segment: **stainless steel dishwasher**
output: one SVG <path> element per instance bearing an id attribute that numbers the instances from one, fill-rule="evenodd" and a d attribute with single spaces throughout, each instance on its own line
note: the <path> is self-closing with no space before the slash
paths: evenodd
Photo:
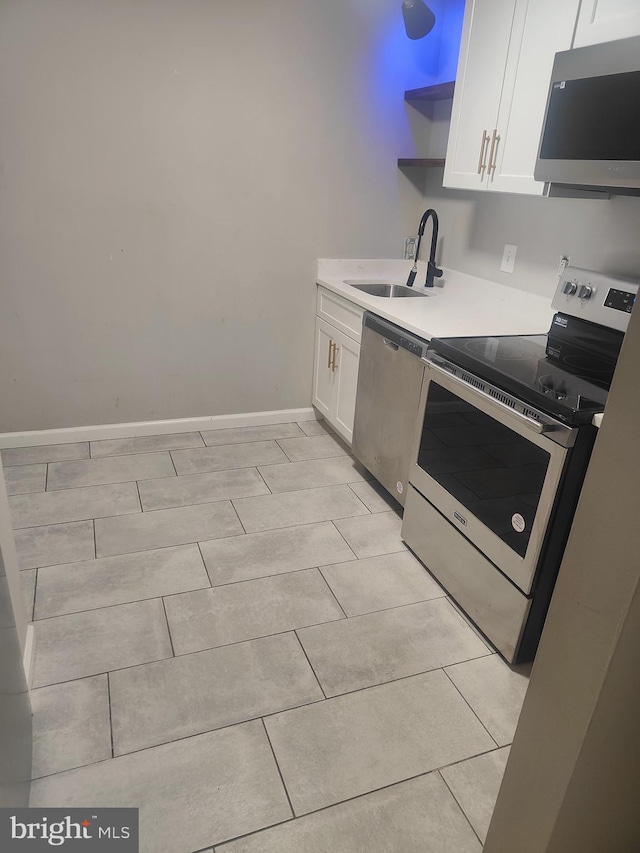
<path id="1" fill-rule="evenodd" d="M 373 314 L 364 312 L 358 377 L 352 451 L 356 457 L 392 495 L 404 507 L 407 482 L 417 424 L 417 418 L 425 367 L 421 359 L 425 357 L 428 344 L 397 326 Z"/>

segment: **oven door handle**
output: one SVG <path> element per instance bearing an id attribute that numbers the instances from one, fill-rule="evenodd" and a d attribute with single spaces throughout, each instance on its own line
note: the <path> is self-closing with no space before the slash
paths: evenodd
<path id="1" fill-rule="evenodd" d="M 470 392 L 519 423 L 538 434 L 552 432 L 558 428 L 554 424 L 540 422 L 521 413 L 504 404 L 497 400 L 489 394 L 465 382 L 439 366 L 424 356 L 421 360 L 426 364 L 429 369 L 446 378 L 452 385 L 457 386 Z"/>

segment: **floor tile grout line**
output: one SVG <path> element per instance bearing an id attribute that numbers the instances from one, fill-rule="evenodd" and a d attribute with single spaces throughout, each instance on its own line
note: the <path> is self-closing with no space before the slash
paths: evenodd
<path id="1" fill-rule="evenodd" d="M 137 480 L 134 482 L 136 483 L 136 487 L 139 505 L 140 505 L 140 512 L 144 514 L 144 510 L 140 491 L 139 481 Z"/>
<path id="2" fill-rule="evenodd" d="M 441 768 L 436 772 L 458 806 L 468 824 L 482 846 L 484 843 L 473 825 L 462 804 L 458 799 L 445 778 L 442 774 L 441 769 L 447 769 L 445 768 Z M 469 758 L 464 760 L 470 760 Z"/>
<path id="3" fill-rule="evenodd" d="M 449 675 L 446 670 L 446 667 L 457 665 L 455 664 L 448 664 L 442 667 L 442 671 L 478 720 L 487 733 L 491 740 L 495 743 L 497 748 L 500 748 L 500 746 L 471 704 L 460 690 L 454 681 Z M 484 655 L 477 658 L 473 658 L 469 660 L 477 660 L 481 657 L 488 657 L 488 655 Z M 462 661 L 460 663 L 464 663 L 467 661 Z"/>
<path id="4" fill-rule="evenodd" d="M 267 466 L 256 466 L 256 470 L 258 474 L 268 491 L 270 495 L 274 494 L 265 479 L 260 469 L 260 467 L 269 467 Z M 290 463 L 283 463 L 286 464 L 292 464 Z"/>
<path id="5" fill-rule="evenodd" d="M 445 591 L 449 604 L 462 620 L 472 628 L 478 637 L 487 647 L 491 654 L 497 653 L 494 647 L 490 643 L 490 642 L 477 626 L 472 621 L 469 617 L 467 617 L 449 593 Z"/>
<path id="6" fill-rule="evenodd" d="M 289 634 L 293 634 L 298 630 L 302 630 L 302 626 L 300 629 L 291 628 L 271 634 L 257 637 L 252 637 L 227 643 L 222 645 L 197 649 L 161 657 L 153 660 L 145 661 L 114 668 L 110 670 L 103 670 L 75 676 L 58 681 L 40 685 L 36 689 L 43 687 L 48 687 L 88 678 L 95 677 L 110 672 L 119 672 L 158 663 L 158 662 L 170 660 L 178 660 L 193 655 L 202 654 L 222 649 L 226 649 L 239 645 Z M 356 692 L 373 687 L 382 686 L 379 684 L 365 686 L 349 692 Z M 48 617 L 38 621 L 43 622 L 53 619 L 62 617 Z M 393 680 L 403 680 L 408 677 L 413 676 L 402 676 L 401 678 Z M 156 601 L 158 597 L 151 599 L 147 599 L 144 601 Z M 315 625 L 303 626 L 306 627 L 315 627 Z M 417 676 L 425 673 L 416 673 Z M 323 697 L 326 698 L 338 698 L 336 697 Z M 349 694 L 337 694 L 339 696 Z M 314 702 L 304 704 L 316 704 Z M 84 612 L 95 612 L 93 611 L 81 611 Z M 209 589 L 206 586 L 203 590 Z M 75 614 L 64 614 L 67 615 L 77 615 Z M 329 624 L 327 623 L 316 623 L 319 624 Z M 345 621 L 340 619 L 335 621 Z M 301 646 L 299 638 L 297 638 Z"/>
<path id="7" fill-rule="evenodd" d="M 170 624 L 167 612 L 165 599 L 163 595 L 161 598 L 164 615 L 169 638 L 172 655 L 171 659 L 175 659 L 176 655 L 174 646 Z"/>
<path id="8" fill-rule="evenodd" d="M 92 558 L 76 560 L 71 560 L 64 563 L 59 563 L 49 564 L 45 566 L 33 566 L 26 569 L 22 569 L 19 571 L 28 571 L 34 569 L 47 569 L 60 568 L 64 566 L 72 566 L 82 562 L 93 563 L 97 560 L 115 559 L 122 557 L 133 557 L 153 551 L 163 551 L 178 548 L 187 548 L 195 545 L 199 547 L 199 541 L 183 543 L 173 545 L 168 545 L 119 554 L 96 558 Z M 203 540 L 206 541 L 221 541 L 219 540 Z M 226 537 L 230 539 L 236 537 Z M 90 608 L 94 610 L 99 608 Z"/>
<path id="9" fill-rule="evenodd" d="M 206 502 L 205 504 L 189 504 L 173 507 L 145 511 L 141 509 L 130 512 L 122 512 L 114 515 L 102 516 L 96 516 L 100 519 L 117 518 L 136 515 L 143 513 L 147 515 L 157 512 L 164 512 L 175 509 L 187 509 L 193 507 L 197 507 L 215 503 L 223 503 L 228 501 L 277 497 L 282 494 L 293 494 L 302 491 L 313 491 L 325 488 L 333 488 L 333 485 L 328 487 L 318 487 L 313 489 L 301 490 L 292 490 L 292 492 L 287 492 L 271 494 L 248 496 L 244 498 L 235 497 Z M 364 518 L 368 515 L 380 515 L 383 513 L 372 513 L 367 509 L 366 513 L 362 513 L 357 515 L 339 516 L 332 518 L 322 518 L 316 521 L 305 521 L 286 525 L 279 527 L 272 527 L 261 530 L 251 531 L 254 533 L 265 533 L 275 530 L 285 530 L 294 527 L 300 527 L 312 524 L 318 524 L 327 522 L 340 521 L 355 518 Z M 55 522 L 46 522 L 43 524 L 35 524 L 31 523 L 23 527 L 14 527 L 13 530 L 19 530 L 34 529 L 39 527 L 52 526 L 59 524 L 69 524 L 93 520 L 91 516 L 87 518 L 76 518 L 65 521 Z M 97 488 L 102 486 L 123 485 L 130 483 L 136 483 L 137 487 L 137 481 L 128 481 L 125 483 L 103 484 L 98 484 L 98 486 L 78 487 L 79 488 Z M 73 491 L 76 489 L 64 489 L 47 492 L 47 494 L 62 493 L 69 491 Z M 31 494 L 37 495 L 41 495 L 45 493 L 40 492 Z M 217 541 L 215 540 L 195 540 L 198 541 Z M 348 484 L 336 484 L 339 486 L 343 485 L 348 487 Z M 217 537 L 221 539 L 233 537 Z M 138 493 L 138 500 L 140 501 L 139 491 Z M 206 473 L 217 473 L 215 472 L 203 472 Z M 152 479 L 163 479 L 161 478 L 149 478 Z M 356 559 L 357 555 L 353 552 Z"/>
<path id="10" fill-rule="evenodd" d="M 169 455 L 175 474 L 177 478 L 178 474 L 175 462 L 172 451 L 169 451 Z"/>
<path id="11" fill-rule="evenodd" d="M 108 706 L 109 722 L 110 738 L 111 758 L 115 758 L 114 743 L 113 729 L 112 712 L 111 691 L 110 684 L 110 673 L 106 671 L 107 685 Z"/>
<path id="12" fill-rule="evenodd" d="M 414 602 L 368 613 L 342 617 L 302 625 L 292 626 L 279 631 L 245 638 L 212 646 L 206 646 L 175 654 L 176 658 L 184 657 L 191 654 L 196 654 L 217 649 L 226 648 L 244 643 L 256 641 L 316 627 L 356 620 L 368 616 L 386 613 L 403 608 L 438 600 L 439 599 L 427 599 L 422 601 Z M 204 586 L 193 589 L 189 589 L 140 599 L 136 599 L 104 605 L 86 610 L 81 610 L 41 617 L 35 621 L 42 623 L 56 619 L 86 614 L 95 613 L 100 610 L 106 610 L 129 605 L 149 602 L 162 599 L 164 605 L 167 598 L 223 588 L 219 586 Z M 363 687 L 335 695 L 345 695 L 375 686 L 434 671 L 443 667 L 436 667 L 432 669 L 424 670 L 414 673 Z M 443 666 L 453 666 L 491 656 L 488 653 L 478 656 L 446 664 Z M 131 668 L 135 666 L 145 665 L 155 661 L 150 661 L 142 664 L 133 664 L 124 668 Z M 296 574 L 303 571 L 311 571 L 315 569 L 302 569 L 290 574 Z M 228 584 L 229 587 L 235 584 Z M 280 577 L 280 575 L 270 577 Z M 263 578 L 253 579 L 258 580 Z"/>
<path id="13" fill-rule="evenodd" d="M 234 722 L 184 735 L 180 735 L 171 739 L 133 749 L 113 755 L 113 758 L 120 758 L 144 753 L 148 750 L 173 744 L 203 735 L 219 732 L 238 726 L 260 721 L 264 718 L 258 714 L 254 716 L 240 719 Z M 320 704 L 325 699 L 317 699 L 272 712 L 266 716 L 272 716 L 281 713 Z M 82 766 L 89 766 L 102 763 L 111 759 L 100 759 Z M 48 777 L 57 775 L 56 773 L 47 774 Z M 123 670 L 113 670 L 113 674 Z M 172 660 L 170 657 L 164 660 Z M 58 771 L 63 773 L 68 771 Z M 61 682 L 65 684 L 70 682 Z M 50 686 L 46 685 L 44 689 Z"/>
<path id="14" fill-rule="evenodd" d="M 101 759 L 74 767 L 37 777 L 33 777 L 32 781 L 51 778 L 76 769 L 97 765 L 120 758 L 143 753 L 147 751 L 216 732 L 221 732 L 238 726 L 242 726 L 262 720 L 266 730 L 266 720 L 295 710 L 321 704 L 329 700 L 317 700 L 269 714 L 235 722 L 224 726 L 183 736 L 178 738 L 138 749 L 105 759 Z M 446 765 L 440 765 L 434 768 L 390 783 L 320 807 L 298 815 L 293 812 L 293 817 L 278 823 L 287 823 L 293 820 L 300 820 L 309 815 L 316 814 L 345 803 L 360 799 L 376 792 L 386 790 L 428 775 L 434 774 L 472 759 L 478 758 L 496 752 L 501 748 L 486 750 L 472 754 Z M 237 837 L 244 837 L 258 833 L 271 827 L 263 827 L 253 832 L 244 834 Z"/>
<path id="15" fill-rule="evenodd" d="M 340 602 L 324 574 L 320 566 L 316 567 L 316 568 L 337 604 L 341 611 L 344 615 L 346 619 L 349 619 L 348 615 L 342 606 Z"/>
<path id="16" fill-rule="evenodd" d="M 441 765 L 430 770 L 415 774 L 363 792 L 355 795 L 294 816 L 294 820 L 299 821 L 311 815 L 315 815 L 341 805 L 359 800 L 376 793 L 394 788 L 417 779 L 432 775 L 439 775 L 442 770 L 459 763 L 488 754 L 495 750 L 490 750 L 468 756 L 450 765 Z M 239 837 L 247 837 L 252 835 L 256 835 L 263 831 L 265 827 Z M 285 823 L 291 822 L 291 820 L 282 822 Z"/>
<path id="17" fill-rule="evenodd" d="M 31 610 L 31 615 L 30 622 L 36 622 L 35 617 L 36 601 L 38 582 L 39 574 L 39 570 L 37 567 L 34 572 L 36 572 L 34 586 L 34 593 L 33 602 Z"/>
<path id="18" fill-rule="evenodd" d="M 444 668 L 441 666 L 437 666 L 430 669 L 422 670 L 399 676 L 380 682 L 360 686 L 349 690 L 326 696 L 327 700 L 349 696 L 362 691 L 376 688 L 406 680 L 415 677 L 424 676 Z M 464 663 L 474 660 L 479 658 L 471 658 L 456 663 Z M 332 620 L 342 624 L 346 620 Z M 444 665 L 450 666 L 457 665 L 454 663 Z M 358 617 L 349 617 L 351 619 Z M 330 623 L 321 623 L 325 625 Z M 304 630 L 301 628 L 295 630 Z M 315 626 L 306 626 L 309 627 L 317 627 Z M 494 738 L 491 739 L 496 743 Z"/>
<path id="19" fill-rule="evenodd" d="M 266 738 L 268 743 L 284 790 L 291 812 L 292 818 L 296 818 L 296 814 L 292 804 L 291 800 L 278 759 L 267 729 L 265 719 L 261 717 L 261 721 Z"/>
<path id="20" fill-rule="evenodd" d="M 246 528 L 242 521 L 236 506 L 235 507 L 234 499 L 230 499 L 230 502 L 235 514 L 245 536 L 247 533 Z M 207 540 L 210 541 L 219 541 L 217 540 Z M 221 537 L 224 538 L 230 538 L 228 537 Z"/>
<path id="21" fill-rule="evenodd" d="M 277 439 L 276 438 L 276 443 L 281 451 L 285 456 L 289 462 L 295 461 L 291 459 L 291 458 L 282 447 Z"/>
<path id="22" fill-rule="evenodd" d="M 288 818 L 242 834 L 226 839 L 223 841 L 214 842 L 212 846 L 196 851 L 194 853 L 223 853 L 224 846 L 233 843 L 247 839 L 260 834 L 274 828 L 300 820 L 292 811 L 292 816 Z"/>
<path id="23" fill-rule="evenodd" d="M 380 608 L 373 610 L 369 610 L 358 613 L 347 614 L 342 605 L 340 605 L 346 617 L 351 620 L 355 618 L 386 612 L 400 608 L 438 600 L 442 598 L 446 598 L 446 593 L 442 592 L 443 594 L 427 598 L 420 598 L 413 601 L 403 602 L 403 603 Z M 345 565 L 342 563 L 330 564 L 326 566 L 317 566 L 318 569 L 331 589 L 331 587 L 323 572 L 323 568 L 328 568 L 334 565 Z M 335 593 L 333 593 L 334 597 L 339 601 Z M 405 552 L 396 552 L 400 554 Z M 383 557 L 388 555 L 379 555 Z M 354 561 L 345 561 L 349 563 Z"/>
<path id="24" fill-rule="evenodd" d="M 216 588 L 236 585 L 242 583 L 269 578 L 273 578 L 289 574 L 294 574 L 316 568 L 321 568 L 316 564 L 299 568 L 293 568 L 283 572 L 276 572 L 272 574 L 255 576 L 228 581 L 224 583 L 212 583 L 212 587 Z M 326 565 L 340 565 L 353 561 L 352 557 L 345 560 L 339 561 Z M 216 542 L 221 540 L 209 540 Z M 249 537 L 251 534 L 247 534 Z"/>
<path id="25" fill-rule="evenodd" d="M 385 496 L 380 496 L 383 501 L 385 501 L 386 507 L 381 510 L 372 510 L 367 506 L 371 514 L 376 515 L 389 511 L 394 512 L 398 515 L 400 514 L 397 507 L 387 503 Z M 347 484 L 358 498 L 364 503 L 364 501 L 357 493 L 353 487 L 357 485 L 360 485 L 364 482 L 369 483 L 373 481 L 367 480 L 363 480 L 359 481 L 354 481 Z"/>
<path id="26" fill-rule="evenodd" d="M 302 629 L 294 629 L 293 633 L 294 633 L 300 647 L 309 665 L 318 684 L 320 690 L 324 699 L 328 698 L 312 663 L 306 650 L 303 645 L 299 635 L 297 631 Z"/>
<path id="27" fill-rule="evenodd" d="M 95 613 L 98 611 L 112 609 L 116 607 L 125 607 L 129 605 L 138 604 L 152 601 L 156 601 L 165 597 L 170 597 L 174 595 L 180 595 L 192 592 L 206 591 L 211 588 L 208 586 L 204 586 L 193 589 L 188 589 L 173 593 L 159 594 L 146 598 L 136 599 L 104 605 L 84 610 L 73 611 L 40 618 L 36 621 L 44 623 L 53 619 L 63 618 L 85 614 Z"/>
<path id="28" fill-rule="evenodd" d="M 339 535 L 342 539 L 353 555 L 355 560 L 358 560 L 359 558 L 355 551 L 342 533 L 337 526 L 334 519 L 331 519 L 330 522 Z M 362 517 L 360 516 L 353 516 L 356 517 Z M 345 562 L 350 562 L 349 560 Z"/>
<path id="29" fill-rule="evenodd" d="M 175 476 L 165 474 L 155 474 L 152 476 L 146 476 L 128 479 L 105 482 L 85 483 L 80 485 L 70 486 L 65 486 L 47 489 L 46 493 L 49 494 L 73 491 L 84 488 L 93 488 L 103 486 L 109 486 L 122 485 L 139 481 L 147 481 L 169 479 L 174 480 Z M 33 494 L 42 494 L 42 492 L 38 492 Z M 127 458 L 125 457 L 116 457 L 119 458 Z M 88 460 L 80 460 L 83 461 L 90 461 Z"/>
<path id="30" fill-rule="evenodd" d="M 206 561 L 202 552 L 202 548 L 201 547 L 200 542 L 195 542 L 196 546 L 197 546 L 205 573 L 209 582 L 209 587 L 207 588 L 213 589 L 214 587 L 212 580 L 207 567 Z"/>
<path id="31" fill-rule="evenodd" d="M 95 523 L 96 519 L 92 519 L 93 533 L 94 555 L 94 559 L 96 560 L 98 559 L 97 554 L 97 544 L 96 525 Z M 60 565 L 66 565 L 64 564 L 57 564 Z M 77 562 L 83 562 L 82 560 Z"/>
<path id="32" fill-rule="evenodd" d="M 125 551 L 121 554 L 113 554 L 103 557 L 92 557 L 79 560 L 69 560 L 65 563 L 50 563 L 45 566 L 30 566 L 19 571 L 26 572 L 36 569 L 56 569 L 62 566 L 73 566 L 79 563 L 92 563 L 96 560 L 112 560 L 118 557 L 134 557 L 140 554 L 146 554 L 150 551 L 165 551 L 171 548 L 187 548 L 191 545 L 197 545 L 206 568 L 206 561 L 202 552 L 202 546 L 210 542 L 223 542 L 228 539 L 237 539 L 244 534 L 238 534 L 234 536 L 222 536 L 217 539 L 203 539 L 192 542 L 181 542 L 175 545 L 161 545 L 154 548 L 144 548 L 138 551 Z M 310 566 L 303 566 L 297 569 L 289 569 L 285 572 L 277 572 L 267 575 L 259 575 L 228 581 L 224 583 L 213 583 L 209 577 L 212 588 L 228 586 L 255 580 L 260 580 L 305 572 L 311 569 L 321 569 L 333 566 L 340 566 L 360 560 L 354 555 L 349 557 L 345 560 L 335 560 L 331 563 L 324 563 L 319 566 L 317 562 Z M 379 610 L 371 610 L 364 613 L 354 613 L 350 618 L 357 616 L 365 616 L 369 613 L 379 613 L 385 610 L 392 610 L 396 607 L 405 607 L 405 604 L 399 604 L 392 607 L 384 607 Z M 422 601 L 433 601 L 437 598 L 446 598 L 446 592 L 440 596 L 436 596 L 432 599 L 428 598 L 407 602 L 407 604 L 418 604 Z M 379 557 L 390 557 L 396 554 L 405 554 L 403 550 L 375 555 Z M 84 519 L 84 521 L 93 521 L 94 526 L 99 519 Z M 79 522 L 61 522 L 61 524 L 83 524 Z M 198 590 L 183 590 L 183 592 L 195 592 Z M 165 593 L 169 595 L 181 595 L 177 593 Z M 33 528 L 24 527 L 19 529 L 28 530 Z M 101 608 L 94 607 L 90 610 L 97 610 Z M 247 532 L 246 536 L 255 535 Z M 114 519 L 120 516 L 109 516 Z M 79 609 L 78 613 L 86 612 Z M 133 516 L 138 513 L 128 513 Z M 332 522 L 317 522 L 323 524 Z M 94 537 L 94 552 L 96 547 Z M 129 603 L 123 600 L 122 604 Z M 285 530 L 290 528 L 277 528 Z M 151 596 L 157 598 L 160 596 Z"/>
<path id="33" fill-rule="evenodd" d="M 49 466 L 49 463 L 46 464 L 45 479 L 45 487 L 44 491 L 46 492 L 48 487 Z"/>

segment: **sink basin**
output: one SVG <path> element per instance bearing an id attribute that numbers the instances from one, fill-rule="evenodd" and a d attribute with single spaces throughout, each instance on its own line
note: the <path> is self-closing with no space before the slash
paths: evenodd
<path id="1" fill-rule="evenodd" d="M 365 282 L 346 279 L 344 283 L 373 296 L 390 298 L 419 297 L 428 296 L 423 292 L 413 290 L 404 285 L 394 283 L 376 282 Z"/>

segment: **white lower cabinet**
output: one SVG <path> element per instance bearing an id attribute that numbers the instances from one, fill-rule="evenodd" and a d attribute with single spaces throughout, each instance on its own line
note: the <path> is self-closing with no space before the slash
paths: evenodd
<path id="1" fill-rule="evenodd" d="M 338 434 L 350 444 L 352 440 L 360 349 L 360 343 L 334 326 L 321 316 L 316 316 L 314 371 L 312 401 L 314 406 L 334 428 Z M 349 306 L 350 312 L 359 312 L 361 323 L 362 309 L 334 295 L 332 300 L 339 306 L 342 302 Z M 360 331 L 359 326 L 357 331 L 352 333 L 359 338 Z M 321 295 L 328 292 L 318 288 Z"/>

